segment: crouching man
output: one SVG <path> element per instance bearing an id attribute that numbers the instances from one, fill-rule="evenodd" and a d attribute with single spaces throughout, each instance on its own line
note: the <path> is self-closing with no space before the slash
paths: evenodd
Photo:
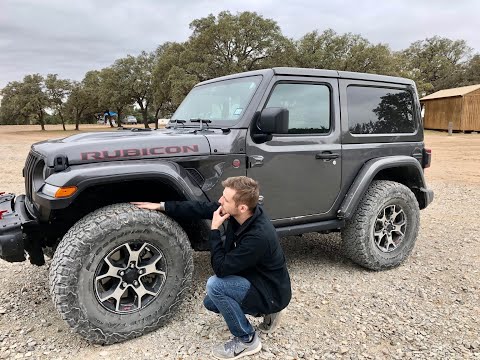
<path id="1" fill-rule="evenodd" d="M 219 359 L 235 359 L 261 351 L 261 342 L 255 330 L 244 314 L 264 317 L 259 329 L 264 332 L 272 332 L 278 326 L 281 310 L 287 306 L 291 298 L 291 285 L 283 251 L 279 243 L 275 228 L 258 203 L 259 195 L 259 187 L 256 180 L 243 176 L 229 178 L 222 182 L 224 188 L 223 195 L 217 203 L 186 201 L 158 203 L 133 203 L 141 208 L 164 211 L 170 216 L 181 219 L 212 219 L 209 242 L 211 254 L 211 264 L 215 275 L 208 279 L 206 287 L 207 294 L 204 300 L 205 307 L 209 310 L 221 314 L 233 336 L 232 340 L 213 347 L 213 356 Z M 224 245 L 221 239 L 220 227 L 226 221 L 226 237 Z"/>

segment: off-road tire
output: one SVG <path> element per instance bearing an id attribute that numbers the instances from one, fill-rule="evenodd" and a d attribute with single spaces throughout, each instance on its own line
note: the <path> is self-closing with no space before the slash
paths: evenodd
<path id="1" fill-rule="evenodd" d="M 412 191 L 404 185 L 393 181 L 378 180 L 372 182 L 364 196 L 360 202 L 353 217 L 347 221 L 346 225 L 342 231 L 342 243 L 344 252 L 346 256 L 356 263 L 366 268 L 374 270 L 383 270 L 395 267 L 401 264 L 410 254 L 414 246 L 418 234 L 420 219 L 420 212 L 418 202 Z M 404 211 L 406 222 L 406 228 L 404 238 L 393 251 L 389 252 L 381 251 L 375 242 L 374 229 L 376 223 L 377 217 L 381 211 L 392 205 L 397 205 Z"/>
<path id="2" fill-rule="evenodd" d="M 177 223 L 165 215 L 156 211 L 144 210 L 130 204 L 114 204 L 94 211 L 80 220 L 66 233 L 55 252 L 50 270 L 50 291 L 55 306 L 63 319 L 79 334 L 90 342 L 101 344 L 112 344 L 140 336 L 161 327 L 175 312 L 189 288 L 193 272 L 192 250 L 187 235 Z M 143 310 L 127 314 L 120 314 L 106 310 L 96 295 L 94 274 L 101 261 L 113 249 L 133 239 L 140 239 L 161 250 L 169 269 L 163 281 L 161 291 Z"/>

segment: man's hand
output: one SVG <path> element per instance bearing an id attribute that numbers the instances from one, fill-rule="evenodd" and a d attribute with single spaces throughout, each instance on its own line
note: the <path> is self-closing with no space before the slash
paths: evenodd
<path id="1" fill-rule="evenodd" d="M 140 208 L 145 209 L 160 211 L 162 211 L 165 209 L 162 209 L 162 203 L 141 202 L 140 202 L 131 202 L 131 204 L 135 205 Z"/>
<path id="2" fill-rule="evenodd" d="M 230 214 L 224 212 L 222 206 L 220 206 L 213 214 L 212 222 L 211 225 L 211 229 L 213 230 L 217 230 L 222 225 L 224 221 L 230 217 Z"/>

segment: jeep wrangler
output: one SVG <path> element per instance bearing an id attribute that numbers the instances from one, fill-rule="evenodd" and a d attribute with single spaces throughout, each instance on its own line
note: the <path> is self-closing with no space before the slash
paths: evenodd
<path id="1" fill-rule="evenodd" d="M 3 194 L 0 198 L 0 258 L 10 262 L 28 261 L 37 265 L 45 264 L 44 255 L 51 253 L 50 282 L 52 299 L 61 316 L 78 333 L 94 343 L 109 344 L 136 337 L 158 328 L 170 317 L 187 292 L 193 273 L 192 250 L 208 250 L 209 221 L 179 221 L 159 212 L 145 210 L 131 205 L 130 201 L 217 200 L 223 191 L 221 181 L 230 176 L 246 175 L 260 181 L 262 205 L 271 218 L 280 236 L 317 232 L 341 231 L 344 252 L 352 261 L 368 269 L 381 270 L 395 267 L 407 258 L 414 246 L 419 228 L 419 212 L 433 201 L 433 192 L 427 188 L 423 170 L 430 165 L 431 151 L 425 148 L 418 95 L 413 81 L 401 78 L 330 70 L 291 68 L 274 68 L 237 74 L 205 81 L 195 86 L 177 109 L 165 129 L 154 130 L 137 128 L 75 135 L 33 144 L 24 167 L 25 195 Z"/>

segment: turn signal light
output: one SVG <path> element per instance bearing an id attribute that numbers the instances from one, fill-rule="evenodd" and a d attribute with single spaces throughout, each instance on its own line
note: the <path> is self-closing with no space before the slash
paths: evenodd
<path id="1" fill-rule="evenodd" d="M 75 186 L 69 186 L 67 187 L 62 187 L 57 190 L 55 194 L 55 198 L 61 198 L 68 197 L 72 195 L 77 191 L 77 187 Z"/>

